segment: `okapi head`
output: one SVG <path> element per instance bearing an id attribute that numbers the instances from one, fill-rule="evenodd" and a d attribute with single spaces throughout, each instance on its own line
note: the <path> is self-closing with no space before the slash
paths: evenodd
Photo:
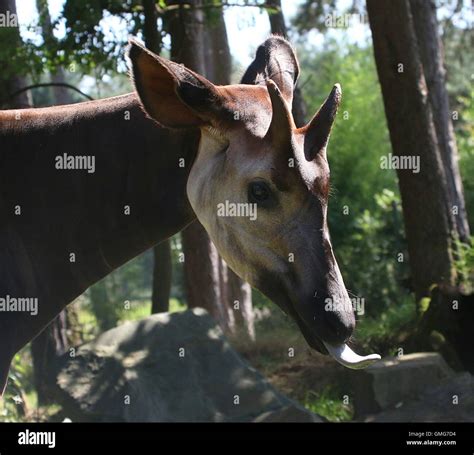
<path id="1" fill-rule="evenodd" d="M 296 321 L 310 346 L 322 352 L 328 352 L 347 367 L 361 368 L 378 359 L 376 355 L 360 357 L 345 345 L 355 327 L 354 312 L 332 249 L 327 222 L 327 212 L 329 188 L 329 169 L 326 153 L 329 136 L 341 98 L 341 88 L 337 83 L 311 122 L 301 128 L 296 128 L 291 112 L 294 88 L 299 72 L 298 61 L 290 44 L 282 38 L 273 36 L 260 46 L 255 59 L 246 72 L 240 85 L 218 86 L 185 67 L 155 55 L 133 40 L 129 52 L 134 83 L 144 109 L 159 124 L 170 129 L 196 127 L 202 131 L 198 152 L 187 183 L 188 198 L 199 220 L 230 267 L 242 278 L 264 293 Z"/>

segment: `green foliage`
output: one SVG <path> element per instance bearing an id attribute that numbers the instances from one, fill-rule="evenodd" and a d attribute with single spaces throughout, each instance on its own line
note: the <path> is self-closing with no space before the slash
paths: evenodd
<path id="1" fill-rule="evenodd" d="M 115 327 L 121 321 L 145 317 L 151 313 L 151 296 L 154 258 L 152 248 L 141 255 L 135 258 L 114 271 L 102 280 L 94 285 L 86 291 L 85 296 L 86 305 L 88 309 L 94 316 L 97 323 L 102 331 Z M 179 260 L 179 256 L 182 251 L 180 236 L 177 235 L 171 239 L 173 272 L 173 279 L 171 291 L 170 312 L 183 310 L 185 298 L 183 268 Z"/>
<path id="2" fill-rule="evenodd" d="M 300 33 L 309 32 L 313 30 L 325 31 L 326 27 L 326 23 L 325 18 L 330 14 L 336 10 L 336 0 L 304 0 L 298 7 L 297 13 L 292 22 L 292 25 L 297 28 Z"/>
<path id="3" fill-rule="evenodd" d="M 380 312 L 394 306 L 398 306 L 400 301 L 410 293 L 407 287 L 409 274 L 408 261 L 404 236 L 400 202 L 398 196 L 390 190 L 385 190 L 374 196 L 376 204 L 374 208 L 365 210 L 355 218 L 352 230 L 347 233 L 347 237 L 336 251 L 341 263 L 345 278 L 346 285 L 351 292 L 364 300 L 366 313 L 370 316 L 375 316 Z"/>
<path id="4" fill-rule="evenodd" d="M 28 408 L 27 395 L 31 390 L 33 376 L 31 356 L 28 349 L 24 349 L 16 354 L 12 362 L 9 374 L 9 380 L 5 395 L 0 401 L 0 422 L 15 422 L 28 420 L 26 415 Z"/>
<path id="5" fill-rule="evenodd" d="M 335 388 L 327 387 L 321 392 L 316 394 L 314 391 L 308 391 L 302 405 L 309 410 L 314 413 L 322 416 L 332 422 L 337 422 L 348 421 L 352 419 L 354 411 L 349 404 L 345 404 L 342 396 Z"/>
<path id="6" fill-rule="evenodd" d="M 455 265 L 458 275 L 460 278 L 460 284 L 464 287 L 464 292 L 468 294 L 474 292 L 474 236 L 472 236 L 470 245 L 463 243 L 459 241 L 456 241 L 456 250 L 457 256 L 455 261 Z"/>
<path id="7" fill-rule="evenodd" d="M 471 77 L 471 88 L 467 95 L 458 97 L 459 120 L 453 122 L 455 129 L 457 143 L 460 157 L 459 164 L 464 187 L 465 200 L 469 223 L 472 231 L 474 228 L 474 179 L 472 178 L 474 175 L 474 106 L 472 102 L 474 94 L 474 88 L 472 88 L 472 75 Z"/>
<path id="8" fill-rule="evenodd" d="M 51 55 L 57 55 L 55 63 L 69 66 L 73 62 L 82 67 L 85 72 L 95 72 L 98 77 L 110 71 L 116 71 L 125 61 L 124 49 L 126 48 L 128 35 L 138 35 L 143 28 L 144 18 L 140 0 L 88 0 L 82 1 L 66 0 L 61 19 L 66 21 L 66 33 L 64 38 L 57 43 L 58 47 L 56 50 L 52 49 Z M 112 15 L 122 23 L 126 29 L 126 33 L 116 33 L 105 29 L 101 20 Z"/>
<path id="9" fill-rule="evenodd" d="M 398 299 L 395 304 L 381 312 L 375 317 L 364 317 L 358 323 L 356 330 L 355 341 L 359 344 L 368 349 L 374 349 L 385 355 L 394 353 L 391 350 L 393 346 L 397 346 L 397 342 L 413 329 L 418 319 L 416 307 L 411 296 L 406 296 Z"/>

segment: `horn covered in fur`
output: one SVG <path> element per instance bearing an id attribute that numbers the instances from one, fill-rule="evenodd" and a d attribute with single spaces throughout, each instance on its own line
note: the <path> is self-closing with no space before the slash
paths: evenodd
<path id="1" fill-rule="evenodd" d="M 272 119 L 267 134 L 267 136 L 271 141 L 275 148 L 286 147 L 291 145 L 292 132 L 295 127 L 294 121 L 290 109 L 277 85 L 271 80 L 267 80 L 266 83 L 270 97 L 272 106 Z"/>

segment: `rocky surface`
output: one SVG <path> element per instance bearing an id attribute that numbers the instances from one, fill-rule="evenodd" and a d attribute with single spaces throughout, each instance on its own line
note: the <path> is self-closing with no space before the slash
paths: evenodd
<path id="1" fill-rule="evenodd" d="M 400 357 L 385 359 L 362 371 L 356 372 L 352 379 L 355 386 L 355 394 L 354 398 L 356 418 L 368 422 L 439 422 L 474 421 L 474 378 L 468 373 L 455 373 L 438 353 L 415 353 Z"/>
<path id="2" fill-rule="evenodd" d="M 63 405 L 65 415 L 75 421 L 175 422 L 275 421 L 296 422 L 317 422 L 322 420 L 274 389 L 265 378 L 243 360 L 232 348 L 214 321 L 204 310 L 195 309 L 181 313 L 153 315 L 145 319 L 126 323 L 102 334 L 95 340 L 79 348 L 74 357 L 65 357 L 57 378 L 58 397 Z"/>
<path id="3" fill-rule="evenodd" d="M 354 401 L 356 417 L 378 412 L 390 408 L 417 397 L 426 390 L 436 386 L 448 378 L 452 377 L 454 373 L 438 353 L 415 353 L 392 358 L 383 359 L 366 369 L 354 372 L 351 377 L 355 392 Z"/>
<path id="4" fill-rule="evenodd" d="M 468 373 L 462 373 L 445 380 L 440 384 L 425 391 L 416 399 L 408 400 L 399 403 L 392 409 L 388 409 L 376 415 L 367 416 L 364 420 L 367 422 L 474 422 L 474 379 L 472 375 Z"/>

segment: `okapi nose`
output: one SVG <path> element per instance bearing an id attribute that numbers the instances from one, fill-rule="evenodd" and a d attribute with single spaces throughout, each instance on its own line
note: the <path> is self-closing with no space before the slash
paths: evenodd
<path id="1" fill-rule="evenodd" d="M 318 318 L 316 317 L 318 329 L 318 337 L 327 343 L 340 344 L 345 343 L 351 336 L 355 328 L 355 317 L 353 311 L 335 311 L 323 309 Z"/>

